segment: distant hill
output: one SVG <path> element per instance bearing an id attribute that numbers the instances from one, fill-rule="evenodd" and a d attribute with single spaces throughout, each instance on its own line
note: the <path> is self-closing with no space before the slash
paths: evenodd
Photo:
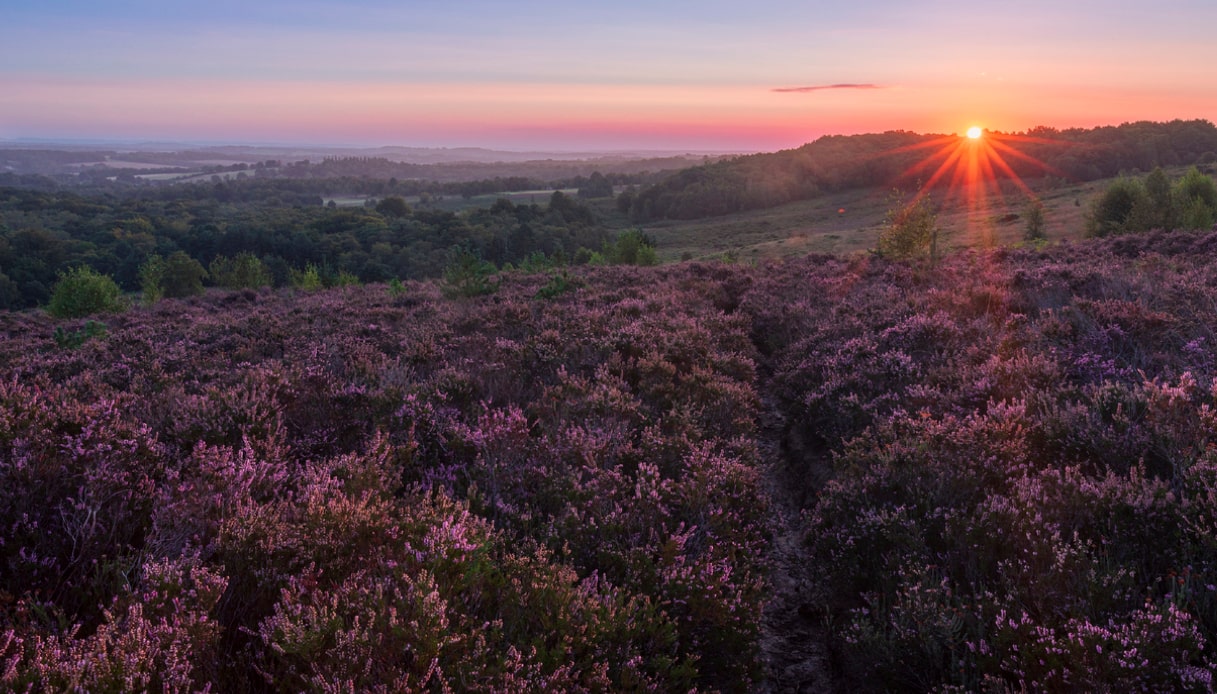
<path id="1" fill-rule="evenodd" d="M 630 215 L 637 221 L 703 218 L 774 206 L 849 189 L 878 186 L 911 187 L 931 178 L 937 164 L 917 169 L 930 156 L 953 147 L 960 137 L 892 131 L 884 133 L 849 136 L 826 136 L 796 149 L 726 159 L 685 169 L 644 190 L 629 203 Z M 1175 165 L 1217 161 L 1217 127 L 1207 120 L 1173 121 L 1167 123 L 1141 122 L 1095 128 L 1060 130 L 1042 127 L 1016 134 L 990 133 L 995 148 L 1013 173 L 1024 179 L 1053 175 L 1076 182 L 1095 180 L 1128 171 Z M 1009 172 L 994 170 L 996 178 L 1009 178 Z"/>

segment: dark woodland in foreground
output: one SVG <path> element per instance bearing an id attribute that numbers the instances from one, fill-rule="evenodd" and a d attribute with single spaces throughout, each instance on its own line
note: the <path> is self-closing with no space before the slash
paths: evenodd
<path id="1" fill-rule="evenodd" d="M 222 290 L 75 320 L 39 311 L 0 313 L 0 688 L 18 691 L 704 691 L 795 690 L 811 676 L 794 662 L 798 638 L 815 640 L 821 680 L 842 691 L 1209 691 L 1217 648 L 1217 232 L 1150 232 L 1035 249 L 965 251 L 933 263 L 868 256 L 814 257 L 757 267 L 712 263 L 505 273 L 476 291 L 451 291 L 457 279 L 319 289 Z M 793 550 L 778 557 L 778 539 L 794 537 Z"/>

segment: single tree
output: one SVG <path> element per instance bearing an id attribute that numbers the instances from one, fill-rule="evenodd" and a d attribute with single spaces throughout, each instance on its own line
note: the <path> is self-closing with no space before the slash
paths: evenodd
<path id="1" fill-rule="evenodd" d="M 212 280 L 216 285 L 230 289 L 255 289 L 273 284 L 273 279 L 271 273 L 257 256 L 247 252 L 243 252 L 234 257 L 218 256 L 209 264 L 209 273 Z"/>
<path id="2" fill-rule="evenodd" d="M 378 202 L 375 207 L 375 211 L 387 217 L 401 218 L 410 214 L 410 209 L 405 200 L 399 196 L 388 196 Z"/>
<path id="3" fill-rule="evenodd" d="M 1141 217 L 1137 221 L 1143 230 L 1156 229 L 1172 230 L 1175 225 L 1175 209 L 1170 181 L 1161 167 L 1157 167 L 1145 178 L 1144 187 L 1146 195 L 1143 201 L 1145 205 L 1145 211 L 1138 216 L 1134 210 L 1134 217 Z"/>
<path id="4" fill-rule="evenodd" d="M 79 266 L 61 274 L 53 289 L 47 311 L 53 316 L 61 318 L 76 318 L 104 312 L 121 312 L 125 307 L 121 299 L 121 291 L 111 277 L 101 274 L 86 266 Z"/>
<path id="5" fill-rule="evenodd" d="M 936 213 L 928 196 L 920 196 L 908 203 L 898 204 L 889 210 L 886 216 L 885 225 L 878 240 L 878 251 L 882 256 L 897 258 L 906 258 L 927 256 L 933 261 L 937 256 L 937 242 L 939 232 Z M 899 202 L 899 197 L 893 197 L 894 201 Z"/>
<path id="6" fill-rule="evenodd" d="M 1135 210 L 1146 208 L 1147 195 L 1143 185 L 1137 180 L 1129 178 L 1120 178 L 1113 182 L 1096 200 L 1087 221 L 1087 235 L 1101 237 L 1132 231 L 1129 224 L 1133 217 Z"/>
<path id="7" fill-rule="evenodd" d="M 1043 239 L 1046 237 L 1044 229 L 1045 225 L 1044 210 L 1043 204 L 1038 200 L 1031 199 L 1027 204 L 1024 213 L 1025 226 L 1024 237 L 1028 241 L 1035 241 Z"/>

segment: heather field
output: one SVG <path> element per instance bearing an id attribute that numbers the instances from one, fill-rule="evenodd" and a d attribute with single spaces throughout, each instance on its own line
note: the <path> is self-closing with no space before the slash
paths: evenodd
<path id="1" fill-rule="evenodd" d="M 219 290 L 83 319 L 54 319 L 42 310 L 0 313 L 0 686 L 11 691 L 498 691 L 1210 691 L 1217 636 L 1217 232 L 1154 232 L 1029 250 L 960 251 L 936 263 L 887 261 L 875 255 L 811 256 L 756 266 L 685 263 L 654 267 L 579 267 L 560 275 L 505 273 L 485 296 L 455 297 L 439 280 L 321 290 Z"/>

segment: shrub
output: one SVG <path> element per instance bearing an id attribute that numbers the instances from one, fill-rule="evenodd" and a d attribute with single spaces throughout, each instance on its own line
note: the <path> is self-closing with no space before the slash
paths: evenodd
<path id="1" fill-rule="evenodd" d="M 251 253 L 243 252 L 231 259 L 224 256 L 217 256 L 211 263 L 209 267 L 210 277 L 216 285 L 229 289 L 255 289 L 273 284 L 273 279 L 270 272 L 258 257 Z"/>
<path id="2" fill-rule="evenodd" d="M 47 310 L 52 315 L 59 318 L 71 318 L 88 316 L 97 313 L 124 311 L 125 306 L 121 298 L 121 291 L 115 282 L 107 275 L 100 274 L 86 266 L 80 266 L 60 275 L 59 279 L 55 284 Z"/>
<path id="3" fill-rule="evenodd" d="M 386 216 L 399 218 L 404 217 L 409 215 L 411 211 L 405 200 L 399 196 L 388 196 L 379 201 L 375 207 L 376 212 Z"/>
<path id="4" fill-rule="evenodd" d="M 444 295 L 450 297 L 475 297 L 494 293 L 499 287 L 501 280 L 492 283 L 491 278 L 497 273 L 494 265 L 484 260 L 476 253 L 468 248 L 459 248 L 451 254 L 449 262 L 444 271 Z"/>
<path id="5" fill-rule="evenodd" d="M 1129 224 L 1134 218 L 1134 212 L 1146 206 L 1147 194 L 1143 185 L 1137 179 L 1121 178 L 1111 184 L 1095 201 L 1087 221 L 1086 233 L 1090 236 L 1101 237 L 1133 231 Z"/>
<path id="6" fill-rule="evenodd" d="M 1044 228 L 1045 224 L 1043 204 L 1037 200 L 1032 200 L 1026 205 L 1024 213 L 1025 224 L 1024 239 L 1028 241 L 1037 241 L 1045 238 Z"/>
<path id="7" fill-rule="evenodd" d="M 89 319 L 80 330 L 72 331 L 65 331 L 62 326 L 57 326 L 52 338 L 60 348 L 73 349 L 80 347 L 91 338 L 105 336 L 107 331 L 106 324 Z"/>
<path id="8" fill-rule="evenodd" d="M 539 299 L 551 299 L 566 293 L 574 291 L 579 287 L 582 286 L 582 282 L 565 271 L 551 275 L 550 280 L 537 291 L 534 298 Z"/>
<path id="9" fill-rule="evenodd" d="M 299 290 L 308 292 L 317 291 L 324 287 L 319 268 L 314 264 L 308 263 L 303 271 L 294 269 L 290 270 L 290 282 L 292 287 Z"/>
<path id="10" fill-rule="evenodd" d="M 653 240 L 639 229 L 631 229 L 620 234 L 612 244 L 606 244 L 602 255 L 612 264 L 617 264 L 650 266 L 658 263 Z"/>
<path id="11" fill-rule="evenodd" d="M 1181 225 L 1189 229 L 1209 229 L 1217 219 L 1217 187 L 1212 179 L 1199 171 L 1196 167 L 1191 167 L 1176 184 L 1175 191 Z"/>
<path id="12" fill-rule="evenodd" d="M 933 261 L 937 255 L 938 226 L 936 213 L 928 196 L 921 196 L 906 204 L 901 204 L 890 209 L 887 214 L 884 227 L 878 239 L 878 253 L 886 257 L 897 258 L 907 258 L 927 256 Z"/>
<path id="13" fill-rule="evenodd" d="M 183 251 L 178 251 L 166 258 L 156 255 L 150 256 L 140 269 L 141 285 L 145 302 L 150 304 L 162 298 L 184 298 L 198 295 L 204 292 L 202 281 L 209 275 L 198 261 L 192 258 Z"/>

